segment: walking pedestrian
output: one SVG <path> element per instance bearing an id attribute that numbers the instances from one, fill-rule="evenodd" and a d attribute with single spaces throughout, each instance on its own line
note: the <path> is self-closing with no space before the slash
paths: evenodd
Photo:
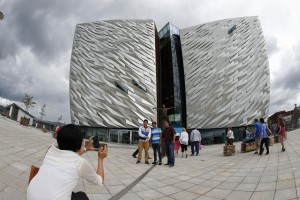
<path id="1" fill-rule="evenodd" d="M 259 123 L 257 118 L 254 120 L 255 124 L 254 132 L 255 140 L 256 150 L 254 154 L 258 154 L 258 150 L 260 146 L 261 134 L 261 124 Z"/>
<path id="2" fill-rule="evenodd" d="M 279 122 L 279 131 L 282 148 L 282 151 L 285 151 L 284 141 L 286 137 L 285 125 L 282 117 L 281 119 L 280 117 Z"/>
<path id="3" fill-rule="evenodd" d="M 194 129 L 191 133 L 190 139 L 191 143 L 191 156 L 195 155 L 194 154 L 195 152 L 198 157 L 199 151 L 199 142 L 201 142 L 201 135 L 200 131 L 199 131 L 196 129 Z"/>

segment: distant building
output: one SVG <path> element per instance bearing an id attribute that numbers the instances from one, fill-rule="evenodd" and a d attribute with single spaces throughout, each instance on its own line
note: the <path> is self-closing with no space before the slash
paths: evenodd
<path id="1" fill-rule="evenodd" d="M 16 104 L 15 103 L 11 103 L 13 104 L 8 105 L 3 112 L 5 113 L 5 116 L 13 120 L 20 122 L 22 117 L 29 118 L 29 123 L 28 125 L 36 127 L 44 130 L 53 131 L 58 124 L 58 122 L 54 122 L 42 120 L 37 118 L 26 111 Z"/>
<path id="2" fill-rule="evenodd" d="M 291 130 L 292 128 L 292 118 L 293 110 L 289 110 L 291 111 L 279 111 L 275 113 L 270 116 L 269 115 L 268 122 L 269 126 L 272 127 L 270 126 L 274 123 L 278 123 L 279 119 L 279 118 L 283 118 L 287 130 Z"/>
<path id="3" fill-rule="evenodd" d="M 33 124 L 33 123 L 35 117 L 23 109 L 21 107 L 14 103 L 11 104 L 6 107 L 7 111 L 7 117 L 13 120 L 20 122 L 22 117 L 29 118 L 29 125 L 32 126 Z"/>

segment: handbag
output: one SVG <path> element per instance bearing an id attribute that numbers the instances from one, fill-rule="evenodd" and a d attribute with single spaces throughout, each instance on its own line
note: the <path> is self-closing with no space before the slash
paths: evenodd
<path id="1" fill-rule="evenodd" d="M 28 186 L 29 184 L 33 178 L 38 172 L 39 171 L 39 167 L 37 167 L 33 165 L 31 165 L 30 176 L 29 174 Z"/>

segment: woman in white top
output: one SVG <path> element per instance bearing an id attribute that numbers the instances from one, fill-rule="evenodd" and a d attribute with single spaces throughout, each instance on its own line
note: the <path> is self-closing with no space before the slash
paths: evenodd
<path id="1" fill-rule="evenodd" d="M 188 133 L 187 133 L 185 128 L 182 128 L 182 132 L 179 139 L 181 146 L 182 158 L 185 153 L 185 155 L 186 159 L 187 157 L 187 149 L 189 137 Z"/>
<path id="2" fill-rule="evenodd" d="M 233 145 L 234 137 L 234 136 L 233 132 L 231 128 L 228 128 L 226 139 L 228 144 L 231 145 Z"/>
<path id="3" fill-rule="evenodd" d="M 57 136 L 58 147 L 51 145 L 46 154 L 42 165 L 38 173 L 31 181 L 27 190 L 27 199 L 30 200 L 72 200 L 79 199 L 84 200 L 89 198 L 82 192 L 74 193 L 72 192 L 81 178 L 83 178 L 96 185 L 102 185 L 104 178 L 104 172 L 103 165 L 104 159 L 107 155 L 107 150 L 106 146 L 100 148 L 99 150 L 94 148 L 92 137 L 90 138 L 87 147 L 84 146 L 83 134 L 82 134 L 77 126 L 70 124 L 62 127 Z M 91 164 L 80 156 L 87 151 L 92 151 L 94 150 L 98 150 L 98 163 L 97 170 L 95 171 Z"/>

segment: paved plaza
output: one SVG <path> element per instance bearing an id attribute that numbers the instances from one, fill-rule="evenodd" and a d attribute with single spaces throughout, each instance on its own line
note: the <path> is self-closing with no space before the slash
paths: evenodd
<path id="1" fill-rule="evenodd" d="M 300 199 L 300 129 L 288 133 L 285 152 L 281 152 L 281 144 L 275 144 L 270 147 L 270 155 L 255 156 L 252 152 L 240 153 L 240 143 L 236 142 L 236 156 L 223 156 L 223 145 L 214 145 L 206 146 L 200 151 L 200 155 L 186 158 L 176 158 L 174 167 L 170 168 L 163 165 L 157 166 L 144 164 L 144 159 L 140 164 L 136 164 L 136 160 L 131 155 L 137 147 L 115 144 L 109 144 L 109 154 L 105 161 L 105 182 L 103 186 L 94 186 L 84 180 L 80 181 L 75 191 L 85 191 L 91 200 L 112 199 L 132 200 L 151 199 L 172 200 L 170 199 L 186 200 L 195 199 L 199 200 L 226 199 L 232 200 L 263 199 L 274 199 L 278 200 L 293 199 Z M 50 144 L 56 142 L 49 133 L 45 133 L 36 128 L 20 126 L 18 122 L 0 117 L 0 200 L 25 200 L 30 166 L 35 165 L 40 166 L 46 151 Z M 97 153 L 89 152 L 83 156 L 96 167 L 97 161 Z M 150 154 L 153 159 L 153 153 L 151 149 Z M 162 163 L 166 163 L 165 157 Z"/>

